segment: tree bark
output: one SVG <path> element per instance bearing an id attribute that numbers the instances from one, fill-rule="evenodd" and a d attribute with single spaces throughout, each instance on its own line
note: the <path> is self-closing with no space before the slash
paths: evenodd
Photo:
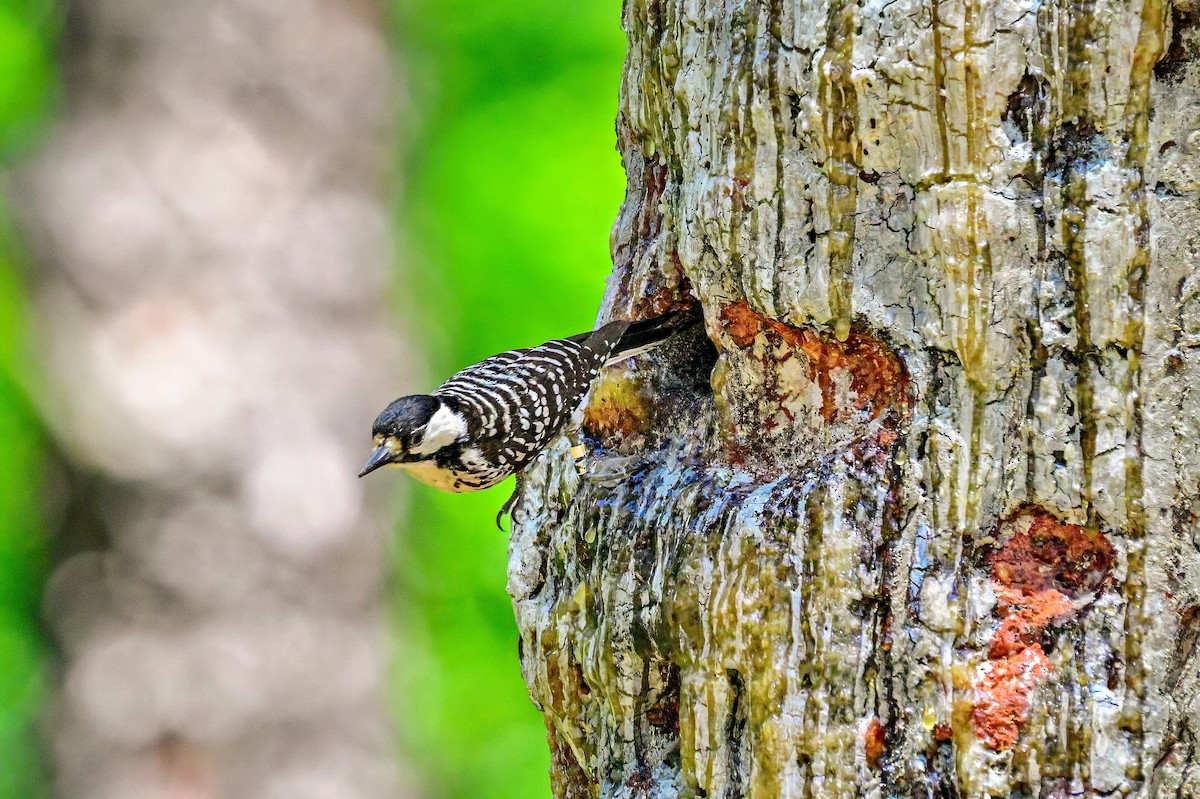
<path id="1" fill-rule="evenodd" d="M 615 268 L 601 318 L 641 315 L 698 300 L 705 329 L 606 377 L 593 391 L 583 429 L 592 453 L 581 477 L 562 444 L 538 462 L 512 538 L 510 579 L 529 693 L 546 718 L 558 797 L 1200 796 L 1200 531 L 1200 66 L 1195 4 L 1161 0 L 813 2 L 794 0 L 628 0 L 623 17 L 629 43 L 617 128 L 629 189 L 613 233 Z"/>
<path id="2" fill-rule="evenodd" d="M 57 797 L 99 799 L 190 797 L 392 797 L 410 794 L 397 758 L 384 687 L 388 658 L 383 613 L 388 513 L 355 477 L 364 447 L 364 426 L 390 394 L 391 366 L 400 362 L 386 301 L 389 270 L 390 68 L 380 10 L 370 2 L 226 0 L 90 1 L 69 4 L 63 60 L 65 110 L 60 126 L 19 182 L 28 236 L 39 266 L 32 278 L 46 388 L 37 397 L 64 455 L 54 495 L 57 561 L 46 590 L 46 615 L 62 651 L 62 680 L 47 719 Z"/>

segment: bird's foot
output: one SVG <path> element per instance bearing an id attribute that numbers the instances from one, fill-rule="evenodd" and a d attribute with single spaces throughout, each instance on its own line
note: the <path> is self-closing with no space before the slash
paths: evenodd
<path id="1" fill-rule="evenodd" d="M 516 476 L 516 485 L 513 493 L 504 503 L 501 507 L 496 517 L 496 525 L 502 532 L 504 529 L 500 520 L 507 514 L 510 516 L 510 521 L 515 522 L 515 517 L 513 513 L 514 507 L 521 497 L 523 493 L 525 485 L 523 474 L 519 473 Z"/>

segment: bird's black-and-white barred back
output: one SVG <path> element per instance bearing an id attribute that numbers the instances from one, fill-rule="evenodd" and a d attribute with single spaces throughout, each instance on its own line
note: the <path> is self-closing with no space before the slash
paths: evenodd
<path id="1" fill-rule="evenodd" d="M 550 341 L 536 347 L 501 353 L 458 373 L 433 392 L 433 396 L 447 399 L 461 411 L 467 424 L 469 440 L 486 462 L 500 468 L 496 483 L 523 467 L 543 450 L 565 427 L 604 365 L 609 361 L 630 323 L 615 321 L 587 335 Z"/>

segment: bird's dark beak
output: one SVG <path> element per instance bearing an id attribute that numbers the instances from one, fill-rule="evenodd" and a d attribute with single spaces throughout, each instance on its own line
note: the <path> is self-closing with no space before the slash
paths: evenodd
<path id="1" fill-rule="evenodd" d="M 392 462 L 396 459 L 396 454 L 393 450 L 386 446 L 379 446 L 374 450 L 363 468 L 358 475 L 360 478 L 377 469 Z"/>

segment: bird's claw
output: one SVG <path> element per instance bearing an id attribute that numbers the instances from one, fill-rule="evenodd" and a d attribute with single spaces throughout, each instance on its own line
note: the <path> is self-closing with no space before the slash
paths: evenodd
<path id="1" fill-rule="evenodd" d="M 496 526 L 503 532 L 502 519 L 507 513 L 510 517 L 510 520 L 515 523 L 515 518 L 511 512 L 524 491 L 525 484 L 523 475 L 519 473 L 516 476 L 516 485 L 514 491 L 501 507 L 496 517 Z"/>

